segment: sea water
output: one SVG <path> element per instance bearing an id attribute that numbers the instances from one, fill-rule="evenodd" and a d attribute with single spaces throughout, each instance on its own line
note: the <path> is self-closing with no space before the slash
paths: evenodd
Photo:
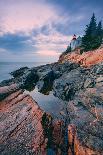
<path id="1" fill-rule="evenodd" d="M 46 62 L 0 62 L 0 82 L 4 80 L 8 79 L 12 77 L 10 74 L 10 72 L 14 71 L 22 67 L 26 67 L 26 66 L 30 68 L 31 67 L 36 67 L 37 66 L 46 64 Z"/>

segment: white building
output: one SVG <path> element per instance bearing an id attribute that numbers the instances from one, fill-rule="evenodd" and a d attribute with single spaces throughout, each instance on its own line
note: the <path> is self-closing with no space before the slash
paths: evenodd
<path id="1" fill-rule="evenodd" d="M 81 46 L 82 42 L 82 38 L 79 36 L 77 39 L 75 33 L 73 37 L 73 38 L 70 44 L 71 48 L 71 50 L 75 50 L 74 49 Z"/>

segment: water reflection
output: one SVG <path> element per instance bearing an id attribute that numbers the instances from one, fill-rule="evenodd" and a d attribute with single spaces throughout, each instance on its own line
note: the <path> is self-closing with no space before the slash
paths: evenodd
<path id="1" fill-rule="evenodd" d="M 32 96 L 34 100 L 38 103 L 41 108 L 42 109 L 47 112 L 48 112 L 53 115 L 53 116 L 57 118 L 61 118 L 62 117 L 61 112 L 63 113 L 64 110 L 65 112 L 65 103 L 60 99 L 54 96 L 52 91 L 49 92 L 49 95 L 45 95 L 39 92 L 38 93 L 38 89 L 36 86 L 34 90 L 30 92 L 26 90 L 25 91 L 26 94 L 30 94 L 30 96 Z"/>

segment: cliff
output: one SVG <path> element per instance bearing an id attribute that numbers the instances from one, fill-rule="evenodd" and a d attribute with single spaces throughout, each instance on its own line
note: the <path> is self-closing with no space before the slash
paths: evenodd
<path id="1" fill-rule="evenodd" d="M 65 62 L 72 62 L 80 64 L 81 67 L 78 68 L 67 73 L 60 77 L 60 79 L 55 81 L 54 85 L 54 89 L 57 96 L 62 98 L 63 99 L 68 100 L 67 108 L 70 121 L 68 127 L 68 133 L 69 147 L 68 154 L 70 155 L 74 154 L 79 155 L 93 155 L 91 154 L 102 155 L 103 153 L 103 136 L 102 134 L 103 130 L 102 125 L 103 127 L 103 49 L 102 47 L 94 51 L 90 51 L 82 54 L 79 54 L 77 50 L 71 53 L 62 55 L 59 60 L 59 62 L 63 64 Z"/>
<path id="2" fill-rule="evenodd" d="M 102 47 L 98 49 L 97 50 L 85 52 L 81 54 L 79 54 L 81 53 L 77 51 L 80 49 L 74 50 L 74 51 L 70 53 L 64 54 L 60 57 L 59 62 L 61 62 L 61 63 L 65 61 L 71 61 L 77 63 L 78 63 L 82 66 L 86 67 L 90 67 L 91 66 L 99 63 L 103 61 L 103 47 Z"/>

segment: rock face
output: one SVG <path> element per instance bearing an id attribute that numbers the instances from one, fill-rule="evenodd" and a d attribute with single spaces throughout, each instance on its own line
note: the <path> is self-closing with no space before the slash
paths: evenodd
<path id="1" fill-rule="evenodd" d="M 19 77 L 23 75 L 29 68 L 27 67 L 23 67 L 19 69 L 10 73 L 14 78 L 17 77 Z"/>
<path id="2" fill-rule="evenodd" d="M 98 154 L 98 152 L 96 152 L 87 147 L 82 145 L 79 140 L 77 134 L 77 132 L 75 131 L 77 131 L 75 126 L 71 124 L 71 125 L 68 126 L 68 134 L 69 144 L 68 155 L 89 155 Z"/>
<path id="3" fill-rule="evenodd" d="M 85 79 L 85 75 L 84 72 L 82 75 L 81 71 L 82 72 L 81 68 L 77 68 L 79 69 L 75 69 L 69 72 L 67 72 L 60 77 L 59 79 L 55 80 L 53 87 L 54 93 L 57 97 L 64 99 L 62 100 L 67 100 L 67 101 L 71 100 L 74 96 L 75 92 L 80 90 L 81 89 L 82 89 Z"/>
<path id="4" fill-rule="evenodd" d="M 4 100 L 3 99 L 11 94 L 19 89 L 19 86 L 17 84 L 13 84 L 9 86 L 0 87 L 0 101 Z"/>
<path id="5" fill-rule="evenodd" d="M 1 93 L 8 92 L 6 93 L 10 95 L 0 102 L 0 154 L 3 155 L 12 155 L 10 154 L 17 155 L 15 154 L 22 155 L 28 154 L 37 155 L 45 155 L 51 152 L 51 153 L 58 154 L 62 155 L 65 150 L 65 147 L 63 134 L 64 132 L 63 125 L 60 120 L 60 122 L 53 122 L 51 121 L 52 117 L 48 114 L 47 114 L 42 110 L 40 108 L 37 103 L 33 100 L 31 96 L 24 94 L 22 90 L 16 90 L 15 88 L 15 92 L 11 93 L 10 87 L 11 88 L 13 87 L 9 85 L 9 89 L 6 90 L 6 87 L 2 88 L 2 89 Z M 52 144 L 51 142 L 52 139 Z"/>
<path id="6" fill-rule="evenodd" d="M 78 63 L 83 66 L 85 67 L 89 67 L 93 65 L 97 64 L 103 61 L 103 47 L 102 47 L 98 49 L 97 50 L 85 52 L 82 54 L 78 53 L 78 49 L 76 52 L 76 50 L 73 52 L 69 54 L 69 53 L 66 54 L 61 56 L 59 60 L 59 62 L 71 61 L 72 62 Z"/>
<path id="7" fill-rule="evenodd" d="M 50 154 L 63 155 L 103 155 L 103 65 L 101 53 L 103 53 L 102 48 L 91 53 L 90 52 L 80 56 L 72 54 L 68 57 L 63 55 L 64 59 L 59 63 L 54 63 L 32 68 L 31 69 L 25 68 L 18 70 L 11 74 L 15 74 L 13 79 L 3 81 L 0 85 L 0 122 L 1 120 L 0 133 L 1 138 L 0 141 L 0 154 L 4 155 L 7 154 L 16 154 L 21 155 L 25 154 L 50 155 Z M 61 113 L 63 116 L 63 120 L 54 120 L 51 115 L 43 111 L 38 105 L 32 98 L 32 97 L 23 93 L 25 89 L 30 90 L 34 89 L 36 85 L 39 91 L 44 94 L 48 94 L 52 90 L 55 96 L 63 100 L 65 107 L 65 113 L 61 111 Z M 91 59 L 87 59 L 89 55 Z M 81 57 L 85 57 L 85 61 Z M 87 65 L 84 64 L 86 60 Z M 93 60 L 93 54 L 95 55 Z M 75 63 L 78 62 L 79 64 Z M 70 61 L 67 60 L 70 59 Z"/>
<path id="8" fill-rule="evenodd" d="M 103 88 L 98 87 L 94 88 L 88 88 L 84 91 L 82 91 L 75 95 L 75 96 L 74 100 L 70 101 L 68 104 L 68 111 L 70 119 L 70 124 L 74 124 L 72 125 L 75 127 L 71 127 L 71 125 L 69 125 L 69 129 L 71 133 L 72 132 L 71 129 L 75 130 L 75 140 L 71 142 L 73 142 L 73 146 L 75 146 L 73 152 L 74 150 L 75 154 L 81 154 L 77 152 L 79 151 L 82 150 L 82 155 L 89 154 L 91 155 L 92 154 L 102 155 L 103 153 Z M 70 137 L 74 135 L 72 133 L 71 136 L 69 132 Z M 78 148 L 78 151 L 77 150 Z"/>
<path id="9" fill-rule="evenodd" d="M 60 76 L 59 78 L 54 81 L 53 88 L 54 94 L 58 97 L 68 101 L 73 99 L 76 92 L 80 92 L 79 91 L 84 89 L 85 90 L 87 88 L 93 88 L 98 86 L 96 85 L 100 85 L 101 87 L 103 80 L 103 72 L 102 74 L 103 67 L 103 63 L 102 63 L 95 65 L 90 68 L 77 67 L 76 69 L 72 69 L 71 71 L 67 71 Z"/>
<path id="10" fill-rule="evenodd" d="M 56 80 L 55 80 L 53 88 L 55 95 L 64 100 L 69 101 L 67 104 L 67 111 L 69 119 L 68 132 L 68 139 L 69 143 L 68 154 L 71 155 L 73 154 L 78 155 L 93 155 L 91 154 L 102 155 L 103 153 L 103 84 L 102 63 L 99 64 L 94 66 L 88 69 L 82 68 L 81 67 L 73 70 L 67 73 L 62 75 L 61 77 Z"/>
<path id="11" fill-rule="evenodd" d="M 12 94 L 0 103 L 0 147 L 0 154 L 4 155 L 5 154 L 16 154 L 20 155 L 27 154 L 38 154 L 40 151 L 42 154 L 45 153 L 45 149 L 46 145 L 45 140 L 43 134 L 43 129 L 41 123 L 43 112 L 39 107 L 36 102 L 33 101 L 31 97 L 27 95 L 23 95 L 21 90 L 18 91 Z"/>

